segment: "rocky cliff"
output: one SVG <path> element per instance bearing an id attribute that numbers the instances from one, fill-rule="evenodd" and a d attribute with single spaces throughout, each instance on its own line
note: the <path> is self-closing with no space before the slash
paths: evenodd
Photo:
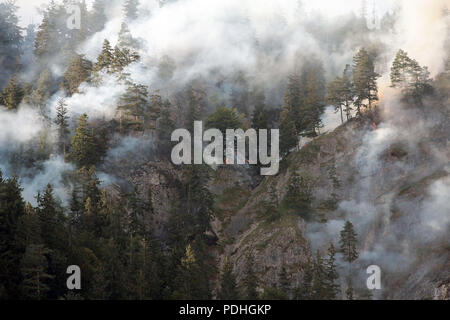
<path id="1" fill-rule="evenodd" d="M 359 258 L 352 267 L 352 274 L 348 273 L 347 265 L 338 257 L 343 292 L 346 286 L 346 278 L 350 276 L 357 291 L 363 292 L 367 277 L 366 268 L 373 264 L 380 266 L 382 273 L 382 289 L 374 292 L 375 298 L 425 299 L 432 298 L 448 299 L 448 283 L 450 266 L 448 233 L 450 176 L 448 132 L 450 128 L 448 108 L 430 102 L 426 109 L 404 107 L 404 103 L 392 101 L 358 119 L 352 119 L 331 132 L 324 133 L 283 159 L 278 175 L 264 178 L 255 177 L 252 168 L 236 166 L 222 166 L 212 172 L 208 188 L 215 195 L 213 230 L 218 240 L 213 248 L 221 267 L 226 257 L 231 259 L 238 282 L 242 279 L 247 255 L 254 256 L 254 267 L 260 280 L 260 289 L 276 285 L 282 265 L 286 268 L 291 287 L 298 286 L 304 274 L 304 267 L 314 251 L 324 252 L 331 241 L 338 247 L 339 233 L 346 219 L 352 221 L 358 234 Z M 179 169 L 167 162 L 148 162 L 129 171 L 122 171 L 122 179 L 138 186 L 142 194 L 151 188 L 155 211 L 152 221 L 159 236 L 164 237 L 165 225 L 169 218 L 175 185 L 184 182 Z M 312 205 L 313 217 L 307 220 L 282 205 L 293 173 L 308 176 L 313 186 L 314 199 Z M 274 190 L 280 206 L 279 215 L 275 218 L 268 218 L 265 205 Z"/>

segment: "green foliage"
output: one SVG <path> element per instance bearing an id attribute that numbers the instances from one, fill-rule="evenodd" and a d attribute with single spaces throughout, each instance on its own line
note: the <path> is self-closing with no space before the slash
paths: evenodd
<path id="1" fill-rule="evenodd" d="M 228 257 L 226 257 L 221 277 L 221 287 L 218 296 L 219 299 L 224 300 L 234 300 L 238 299 L 238 294 L 235 277 L 233 273 L 233 266 L 231 262 Z"/>
<path id="2" fill-rule="evenodd" d="M 124 22 L 122 22 L 120 31 L 119 33 L 118 46 L 123 49 L 137 49 L 139 46 L 136 40 L 132 36 L 127 24 Z"/>
<path id="3" fill-rule="evenodd" d="M 284 265 L 282 265 L 279 275 L 279 287 L 278 289 L 287 297 L 291 296 L 290 295 L 290 286 L 286 269 Z"/>
<path id="4" fill-rule="evenodd" d="M 350 78 L 349 73 L 350 66 L 347 65 L 343 73 L 342 77 L 337 77 L 327 85 L 327 102 L 330 104 L 335 106 L 335 112 L 340 111 L 341 123 L 345 122 L 344 121 L 343 114 L 345 112 L 347 121 L 349 120 L 351 111 L 352 110 L 351 105 L 353 102 L 353 85 Z"/>
<path id="5" fill-rule="evenodd" d="M 233 86 L 231 94 L 231 98 L 232 108 L 236 109 L 237 112 L 244 115 L 248 118 L 250 114 L 249 111 L 249 87 L 248 82 L 243 71 L 239 71 L 234 78 L 233 81 L 234 86 Z"/>
<path id="6" fill-rule="evenodd" d="M 418 100 L 425 93 L 431 89 L 431 85 L 430 84 L 431 80 L 429 77 L 430 73 L 426 67 L 421 67 L 416 60 L 409 58 L 406 52 L 400 49 L 397 53 L 392 65 L 390 77 L 392 87 L 401 88 L 405 95 L 411 95 Z"/>
<path id="7" fill-rule="evenodd" d="M 133 83 L 129 83 L 128 87 L 126 91 L 122 96 L 120 100 L 119 104 L 117 108 L 119 110 L 120 114 L 121 131 L 124 130 L 128 130 L 132 129 L 136 131 L 142 131 L 144 124 L 144 117 L 147 112 L 149 108 L 148 97 L 148 87 L 144 85 L 141 85 Z"/>
<path id="8" fill-rule="evenodd" d="M 69 126 L 68 121 L 69 117 L 67 115 L 68 112 L 66 103 L 65 103 L 64 99 L 60 99 L 57 103 L 55 124 L 57 125 L 58 129 L 58 135 L 60 148 L 60 152 L 62 152 L 65 157 L 66 151 L 66 147 L 68 136 L 70 132 L 68 128 Z"/>
<path id="9" fill-rule="evenodd" d="M 50 288 L 48 284 L 48 280 L 53 278 L 48 272 L 48 263 L 45 255 L 50 253 L 50 251 L 42 245 L 30 244 L 32 245 L 27 246 L 26 250 L 21 262 L 21 270 L 23 277 L 22 288 L 24 297 L 38 300 L 45 299 Z"/>
<path id="10" fill-rule="evenodd" d="M 323 300 L 327 299 L 328 292 L 327 291 L 327 276 L 324 262 L 321 256 L 319 251 L 317 251 L 315 260 L 314 261 L 314 275 L 312 285 L 312 298 L 315 300 Z"/>
<path id="11" fill-rule="evenodd" d="M 258 99 L 258 100 L 253 111 L 251 120 L 252 128 L 256 130 L 263 129 L 269 129 L 269 117 L 264 101 L 264 95 L 262 94 Z"/>
<path id="12" fill-rule="evenodd" d="M 325 268 L 325 276 L 326 298 L 330 300 L 336 299 L 339 292 L 339 286 L 337 283 L 339 276 L 337 270 L 336 261 L 335 254 L 336 256 L 336 251 L 334 247 L 333 243 L 330 243 L 327 254 L 327 258 L 325 261 L 324 270 Z"/>
<path id="13" fill-rule="evenodd" d="M 344 260 L 350 263 L 358 258 L 358 253 L 356 248 L 357 242 L 357 235 L 354 229 L 353 225 L 350 221 L 346 221 L 343 229 L 340 234 L 340 252 L 344 255 Z"/>
<path id="14" fill-rule="evenodd" d="M 36 88 L 32 91 L 30 95 L 25 97 L 25 101 L 42 109 L 43 109 L 47 101 L 50 97 L 53 91 L 53 84 L 54 80 L 51 73 L 49 69 L 44 69 L 41 73 L 39 78 L 37 82 Z"/>
<path id="15" fill-rule="evenodd" d="M 281 211 L 279 207 L 279 202 L 277 192 L 273 184 L 271 184 L 269 188 L 269 197 L 268 195 L 267 200 L 265 203 L 265 207 L 264 207 L 266 219 L 268 222 L 272 222 L 280 218 L 281 216 Z"/>
<path id="16" fill-rule="evenodd" d="M 63 87 L 65 88 L 69 95 L 71 95 L 78 92 L 78 88 L 80 84 L 89 79 L 92 69 L 92 63 L 84 58 L 82 55 L 75 55 L 71 60 L 69 64 L 68 68 L 64 74 L 64 78 Z"/>
<path id="17" fill-rule="evenodd" d="M 242 284 L 244 291 L 244 298 L 248 300 L 255 300 L 259 299 L 259 295 L 257 291 L 258 285 L 258 278 L 253 268 L 254 266 L 254 259 L 252 254 L 248 254 L 245 266 L 245 274 L 243 279 Z"/>
<path id="18" fill-rule="evenodd" d="M 24 96 L 24 92 L 21 86 L 17 84 L 16 83 L 13 77 L 10 77 L 9 83 L 7 87 L 3 88 L 3 89 L 0 95 L 0 104 L 3 104 L 6 108 L 10 110 L 13 110 L 17 109 L 22 100 Z"/>
<path id="19" fill-rule="evenodd" d="M 347 300 L 354 300 L 354 290 L 351 284 L 349 282 L 348 287 L 346 291 L 346 296 Z"/>
<path id="20" fill-rule="evenodd" d="M 89 166 L 94 165 L 99 162 L 102 156 L 103 156 L 102 151 L 103 150 L 94 134 L 94 130 L 88 127 L 88 116 L 84 113 L 78 120 L 78 125 L 75 131 L 75 135 L 72 137 L 71 146 L 71 151 L 68 158 L 75 163 L 78 167 Z"/>
<path id="21" fill-rule="evenodd" d="M 186 118 L 185 122 L 186 128 L 193 132 L 194 121 L 202 120 L 202 116 L 206 108 L 206 93 L 204 88 L 202 84 L 195 81 L 191 81 L 188 85 L 185 91 L 187 101 L 188 105 L 187 106 L 185 118 Z"/>
<path id="22" fill-rule="evenodd" d="M 4 80 L 8 79 L 8 76 L 15 72 L 19 63 L 18 59 L 21 55 L 21 47 L 23 39 L 22 34 L 22 29 L 19 25 L 19 19 L 17 15 L 18 6 L 17 8 L 14 1 L 3 1 L 0 5 L 0 83 L 0 87 L 5 86 Z"/>
<path id="23" fill-rule="evenodd" d="M 264 290 L 261 297 L 262 300 L 288 300 L 289 298 L 287 294 L 283 291 L 279 289 L 271 287 L 268 287 L 264 289 Z"/>
<path id="24" fill-rule="evenodd" d="M 289 111 L 289 115 L 295 122 L 295 127 L 299 135 L 311 137 L 317 136 L 322 126 L 320 119 L 325 107 L 325 84 L 324 73 L 322 63 L 314 58 L 308 58 L 300 70 L 294 73 L 289 77 L 285 97 L 285 104 L 284 109 Z"/>
<path id="25" fill-rule="evenodd" d="M 170 103 L 166 101 L 166 106 L 161 112 L 161 116 L 157 125 L 156 131 L 157 137 L 157 142 L 158 152 L 164 157 L 168 159 L 170 158 L 171 152 L 173 146 L 173 142 L 171 140 L 171 135 L 173 131 L 174 131 L 176 127 L 174 121 L 172 121 L 170 113 Z"/>
<path id="26" fill-rule="evenodd" d="M 103 43 L 102 50 L 98 57 L 97 56 L 97 61 L 92 69 L 96 72 L 106 69 L 108 71 L 106 72 L 111 72 L 111 68 L 113 61 L 114 58 L 112 49 L 110 43 L 106 38 Z"/>
<path id="27" fill-rule="evenodd" d="M 242 127 L 242 123 L 237 113 L 237 110 L 232 108 L 220 107 L 212 114 L 207 118 L 206 123 L 206 128 L 215 128 L 220 130 L 225 137 L 226 129 L 237 129 Z"/>
<path id="28" fill-rule="evenodd" d="M 358 52 L 353 59 L 353 78 L 355 98 L 355 103 L 357 110 L 357 114 L 361 114 L 361 107 L 365 106 L 370 109 L 374 101 L 378 101 L 378 96 L 377 79 L 381 76 L 374 71 L 374 58 L 368 52 L 365 48 L 361 48 Z M 367 101 L 367 104 L 364 103 Z"/>
<path id="29" fill-rule="evenodd" d="M 192 222 L 192 226 L 193 234 L 202 234 L 209 230 L 210 230 L 210 224 L 213 214 L 212 208 L 213 206 L 213 196 L 206 186 L 209 179 L 209 175 L 205 170 L 205 168 L 194 165 L 188 166 L 185 171 L 185 175 L 187 179 L 187 184 L 184 189 L 184 194 L 185 200 L 184 204 L 185 210 Z"/>
<path id="30" fill-rule="evenodd" d="M 287 205 L 289 207 L 295 210 L 298 215 L 306 219 L 311 218 L 312 210 L 312 203 L 314 199 L 313 192 L 313 181 L 308 177 L 300 175 L 296 172 L 290 177 L 288 184 L 288 190 L 284 199 L 284 201 Z"/>
<path id="31" fill-rule="evenodd" d="M 113 51 L 113 59 L 111 64 L 111 68 L 112 72 L 117 72 L 121 73 L 125 67 L 126 67 L 132 63 L 140 60 L 140 57 L 138 53 L 129 49 L 130 48 L 124 47 L 122 48 L 116 45 Z"/>
<path id="32" fill-rule="evenodd" d="M 293 116 L 288 109 L 284 109 L 281 114 L 280 131 L 280 156 L 284 157 L 289 154 L 292 149 L 298 145 L 298 134 Z"/>
<path id="33" fill-rule="evenodd" d="M 294 299 L 299 300 L 311 300 L 313 297 L 313 290 L 312 288 L 314 276 L 314 263 L 312 259 L 308 259 L 308 261 L 302 266 L 303 274 L 301 282 L 299 286 L 300 287 L 295 288 L 294 295 Z"/>
<path id="34" fill-rule="evenodd" d="M 24 250 L 24 246 L 18 246 L 15 240 L 17 230 L 20 219 L 24 214 L 24 203 L 21 194 L 22 191 L 16 178 L 4 179 L 0 170 L 0 282 L 3 288 L 3 295 L 10 298 L 17 298 L 21 295 L 18 286 L 21 281 L 20 266 L 20 260 Z"/>
<path id="35" fill-rule="evenodd" d="M 173 299 L 208 299 L 210 295 L 206 275 L 201 268 L 197 260 L 196 255 L 191 245 L 187 245 L 184 257 L 181 258 L 181 263 L 179 266 L 179 272 L 176 281 L 177 285 L 177 289 L 174 293 Z"/>

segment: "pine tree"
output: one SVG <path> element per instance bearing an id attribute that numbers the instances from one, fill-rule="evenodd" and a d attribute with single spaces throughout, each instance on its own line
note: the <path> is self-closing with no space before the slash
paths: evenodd
<path id="1" fill-rule="evenodd" d="M 242 127 L 242 123 L 239 117 L 236 109 L 233 109 L 224 107 L 220 107 L 213 113 L 208 117 L 205 123 L 205 128 L 215 128 L 220 130 L 225 137 L 226 129 L 237 129 Z"/>
<path id="2" fill-rule="evenodd" d="M 139 131 L 143 130 L 143 126 L 144 116 L 148 110 L 149 105 L 148 102 L 148 90 L 147 86 L 133 83 L 129 83 L 129 85 L 126 91 L 120 99 L 119 106 L 116 108 L 120 111 L 120 116 L 121 130 L 125 124 L 128 129 L 133 126 L 135 131 Z"/>
<path id="3" fill-rule="evenodd" d="M 161 116 L 158 123 L 156 130 L 158 151 L 163 157 L 168 158 L 170 157 L 171 152 L 173 144 L 170 139 L 172 133 L 175 129 L 175 123 L 172 121 L 169 109 L 171 104 L 167 102 L 165 108 L 161 112 Z"/>
<path id="4" fill-rule="evenodd" d="M 327 102 L 330 104 L 335 106 L 335 112 L 340 111 L 341 123 L 345 122 L 344 121 L 343 116 L 343 101 L 341 93 L 342 89 L 342 79 L 339 77 L 337 77 L 327 85 Z"/>
<path id="5" fill-rule="evenodd" d="M 416 99 L 418 99 L 431 88 L 428 67 L 421 67 L 416 60 L 409 58 L 406 52 L 400 49 L 397 53 L 392 66 L 390 75 L 391 81 L 391 86 L 393 87 L 402 89 L 403 93 L 407 95 L 412 95 Z"/>
<path id="6" fill-rule="evenodd" d="M 265 215 L 267 216 L 267 220 L 265 221 L 271 222 L 275 221 L 281 217 L 281 213 L 279 207 L 279 201 L 277 193 L 277 191 L 274 184 L 271 184 L 269 188 L 269 197 L 268 195 L 267 200 L 265 203 Z"/>
<path id="7" fill-rule="evenodd" d="M 121 27 L 119 34 L 118 45 L 121 49 L 138 49 L 138 44 L 137 40 L 133 38 L 128 26 L 125 22 L 122 22 Z"/>
<path id="8" fill-rule="evenodd" d="M 344 103 L 344 109 L 346 116 L 346 120 L 349 120 L 351 116 L 352 107 L 351 107 L 354 101 L 354 85 L 352 81 L 351 68 L 351 66 L 347 64 L 343 72 L 342 79 L 341 77 L 342 85 L 342 92 L 341 90 L 343 105 Z"/>
<path id="9" fill-rule="evenodd" d="M 323 67 L 321 62 L 314 58 L 308 57 L 301 69 L 297 70 L 290 75 L 288 79 L 288 84 L 286 89 L 284 109 L 289 111 L 288 115 L 295 121 L 295 125 L 298 135 L 313 137 L 318 135 L 322 126 L 321 121 L 321 116 L 324 110 L 325 104 L 325 83 Z"/>
<path id="10" fill-rule="evenodd" d="M 328 256 L 325 262 L 325 272 L 326 278 L 325 282 L 327 299 L 335 299 L 339 291 L 339 285 L 335 282 L 338 280 L 339 276 L 336 269 L 336 262 L 335 256 L 336 252 L 333 243 L 330 243 L 328 250 Z"/>
<path id="11" fill-rule="evenodd" d="M 144 202 L 140 199 L 140 195 L 139 191 L 135 185 L 133 192 L 127 196 L 128 201 L 128 205 L 129 209 L 128 218 L 129 225 L 127 229 L 128 229 L 129 234 L 133 237 L 139 236 L 143 236 L 145 232 L 145 227 L 143 222 L 144 218 Z"/>
<path id="12" fill-rule="evenodd" d="M 16 178 L 4 179 L 0 170 L 0 283 L 5 295 L 10 299 L 19 298 L 20 294 L 18 286 L 21 280 L 20 269 L 20 259 L 23 253 L 23 248 L 18 247 L 15 240 L 18 223 L 24 214 L 24 204 L 21 192 L 22 190 Z"/>
<path id="13" fill-rule="evenodd" d="M 42 244 L 40 221 L 36 211 L 30 203 L 25 203 L 25 214 L 19 217 L 17 225 L 17 232 L 15 236 L 15 240 L 19 247 L 23 248 L 23 249 L 32 244 Z"/>
<path id="14" fill-rule="evenodd" d="M 312 288 L 314 276 L 314 263 L 310 257 L 307 262 L 304 264 L 303 269 L 303 275 L 300 286 L 296 288 L 295 292 L 294 297 L 297 300 L 309 300 L 313 298 L 313 293 Z"/>
<path id="15" fill-rule="evenodd" d="M 298 133 L 296 127 L 295 121 L 292 114 L 289 110 L 285 109 L 281 112 L 280 133 L 280 152 L 282 157 L 288 155 L 292 148 L 296 147 L 298 144 Z"/>
<path id="16" fill-rule="evenodd" d="M 354 300 L 354 290 L 350 282 L 348 285 L 348 287 L 346 291 L 346 296 L 347 300 Z"/>
<path id="17" fill-rule="evenodd" d="M 249 254 L 246 261 L 245 268 L 245 274 L 243 279 L 244 295 L 245 299 L 248 300 L 256 300 L 260 297 L 257 291 L 258 283 L 258 279 L 256 274 L 253 268 L 254 264 L 254 259 L 252 255 L 253 254 Z"/>
<path id="18" fill-rule="evenodd" d="M 314 199 L 313 194 L 313 186 L 310 178 L 301 175 L 296 172 L 289 178 L 288 190 L 284 199 L 288 206 L 295 209 L 296 213 L 303 217 L 303 218 L 308 219 L 311 217 L 312 209 L 312 203 Z"/>
<path id="19" fill-rule="evenodd" d="M 335 106 L 335 112 L 340 111 L 341 123 L 345 122 L 344 121 L 343 113 L 345 112 L 347 120 L 349 119 L 351 110 L 351 105 L 353 101 L 352 84 L 349 75 L 349 65 L 347 65 L 343 73 L 342 77 L 337 77 L 327 85 L 327 102 Z"/>
<path id="20" fill-rule="evenodd" d="M 3 104 L 6 108 L 10 110 L 14 110 L 17 109 L 22 100 L 24 96 L 24 92 L 21 86 L 17 84 L 16 83 L 13 77 L 10 77 L 9 83 L 8 86 L 3 89 L 0 96 L 0 104 Z"/>
<path id="21" fill-rule="evenodd" d="M 390 74 L 391 84 L 392 87 L 405 86 L 407 85 L 407 79 L 408 75 L 407 72 L 410 64 L 410 60 L 406 52 L 400 49 L 396 54 L 395 58 L 392 65 Z"/>
<path id="22" fill-rule="evenodd" d="M 312 297 L 316 300 L 320 300 L 327 299 L 327 295 L 326 278 L 327 277 L 324 262 L 321 256 L 319 251 L 317 251 L 316 256 L 314 263 L 314 275 L 312 285 Z"/>
<path id="23" fill-rule="evenodd" d="M 89 166 L 96 164 L 99 160 L 99 156 L 96 141 L 93 135 L 93 131 L 88 127 L 88 116 L 84 113 L 78 120 L 78 125 L 75 131 L 75 135 L 72 137 L 71 146 L 71 151 L 69 155 L 69 159 L 75 163 L 78 167 Z"/>
<path id="24" fill-rule="evenodd" d="M 57 248 L 60 244 L 58 237 L 58 230 L 61 226 L 62 216 L 59 208 L 54 198 L 53 191 L 53 187 L 49 184 L 48 184 L 43 194 L 38 193 L 37 197 L 37 201 L 38 205 L 37 212 L 39 219 L 41 227 L 41 237 L 45 245 L 49 248 Z"/>
<path id="25" fill-rule="evenodd" d="M 284 265 L 282 265 L 279 275 L 279 290 L 281 290 L 288 298 L 290 295 L 290 286 L 288 278 L 286 269 Z"/>
<path id="26" fill-rule="evenodd" d="M 66 144 L 68 136 L 70 132 L 68 129 L 69 126 L 68 121 L 69 117 L 67 115 L 68 111 L 66 107 L 67 106 L 64 99 L 62 98 L 58 100 L 56 110 L 56 116 L 55 123 L 58 127 L 58 132 L 60 148 L 60 152 L 62 152 L 65 158 L 66 152 Z"/>
<path id="27" fill-rule="evenodd" d="M 221 277 L 221 286 L 220 291 L 217 297 L 222 300 L 234 300 L 238 299 L 238 294 L 236 286 L 236 281 L 235 277 L 233 273 L 233 266 L 231 262 L 228 257 L 226 257 Z"/>
<path id="28" fill-rule="evenodd" d="M 184 257 L 182 257 L 181 262 L 179 266 L 178 276 L 176 280 L 177 288 L 174 293 L 173 298 L 178 299 L 206 299 L 210 293 L 205 291 L 208 286 L 206 275 L 204 271 L 200 268 L 194 251 L 190 244 L 187 245 Z"/>
<path id="29" fill-rule="evenodd" d="M 150 95 L 150 108 L 146 112 L 144 116 L 145 122 L 147 127 L 151 130 L 155 130 L 157 126 L 156 122 L 157 122 L 158 118 L 162 117 L 162 111 L 165 110 L 169 111 L 171 107 L 169 100 L 163 101 L 161 95 L 159 94 L 159 90 L 157 90 Z M 168 116 L 167 112 L 164 117 Z M 170 141 L 170 136 L 168 140 Z"/>
<path id="30" fill-rule="evenodd" d="M 63 86 L 67 91 L 71 95 L 78 92 L 78 88 L 80 84 L 89 79 L 92 69 L 92 63 L 84 58 L 82 55 L 76 55 L 70 62 L 69 66 L 67 70 L 64 74 L 64 79 Z"/>
<path id="31" fill-rule="evenodd" d="M 113 58 L 112 62 L 111 67 L 112 72 L 117 72 L 122 73 L 125 67 L 129 65 L 134 62 L 139 61 L 140 57 L 138 53 L 127 48 L 120 48 L 120 47 L 116 45 L 113 51 Z M 122 75 L 122 79 L 124 75 Z"/>
<path id="32" fill-rule="evenodd" d="M 340 234 L 340 250 L 343 254 L 344 260 L 350 263 L 358 258 L 358 253 L 356 248 L 357 242 L 357 235 L 354 229 L 353 225 L 350 221 L 346 221 L 343 229 Z"/>
<path id="33" fill-rule="evenodd" d="M 213 215 L 213 195 L 206 186 L 208 184 L 209 176 L 204 167 L 200 167 L 196 165 L 190 165 L 185 169 L 184 174 L 186 178 L 187 184 L 184 189 L 185 203 L 184 205 L 186 213 L 191 220 L 192 235 L 202 235 L 206 232 L 212 230 L 210 223 Z"/>
<path id="34" fill-rule="evenodd" d="M 304 92 L 303 88 L 304 84 L 300 75 L 299 72 L 293 72 L 288 78 L 288 82 L 284 98 L 283 112 L 285 113 L 285 116 L 289 116 L 291 120 L 295 121 L 295 127 L 297 130 L 297 134 L 299 134 L 303 131 L 303 127 L 301 109 L 303 106 Z M 283 120 L 283 117 L 280 119 Z"/>
<path id="35" fill-rule="evenodd" d="M 243 72 L 239 71 L 236 76 L 233 82 L 234 84 L 231 94 L 231 100 L 232 108 L 235 108 L 240 114 L 244 114 L 248 119 L 249 115 L 249 88 L 247 80 Z"/>
<path id="36" fill-rule="evenodd" d="M 102 51 L 101 52 L 98 57 L 93 69 L 96 72 L 106 69 L 108 73 L 110 72 L 112 63 L 113 63 L 113 51 L 111 47 L 110 43 L 106 38 L 103 43 Z"/>
<path id="37" fill-rule="evenodd" d="M 261 99 L 261 101 L 255 105 L 252 115 L 251 124 L 252 122 L 252 128 L 256 130 L 263 129 L 268 129 L 269 127 L 269 120 L 267 111 L 263 99 Z"/>
<path id="38" fill-rule="evenodd" d="M 45 299 L 50 288 L 48 284 L 48 280 L 54 278 L 48 274 L 48 264 L 46 256 L 51 251 L 41 244 L 36 245 L 32 244 L 27 247 L 21 262 L 21 271 L 23 276 L 22 287 L 23 293 L 25 297 L 38 300 Z"/>
<path id="39" fill-rule="evenodd" d="M 37 82 L 36 89 L 32 91 L 31 96 L 26 98 L 26 102 L 30 103 L 36 106 L 41 109 L 41 114 L 45 115 L 44 107 L 47 101 L 50 97 L 52 93 L 53 85 L 54 80 L 51 73 L 49 69 L 44 69 L 41 73 L 39 78 Z"/>
<path id="40" fill-rule="evenodd" d="M 206 93 L 202 85 L 198 83 L 193 81 L 188 85 L 186 89 L 187 101 L 188 104 L 187 109 L 187 113 L 185 117 L 186 120 L 185 125 L 187 129 L 193 132 L 194 121 L 202 120 L 202 116 L 206 108 Z"/>
<path id="41" fill-rule="evenodd" d="M 325 106 L 325 83 L 323 66 L 320 62 L 313 59 L 308 65 L 303 72 L 305 81 L 304 88 L 304 103 L 300 114 L 302 121 L 301 131 L 304 136 L 314 137 L 320 134 L 320 130 L 323 126 L 321 119 L 321 115 L 323 114 Z"/>
<path id="42" fill-rule="evenodd" d="M 48 13 L 46 13 L 43 18 L 42 22 L 39 26 L 35 42 L 35 53 L 38 58 L 43 58 L 55 53 L 57 49 L 55 41 L 58 33 L 57 27 L 54 20 L 50 17 Z"/>
<path id="43" fill-rule="evenodd" d="M 79 169 L 76 173 L 75 181 L 77 186 L 81 192 L 81 202 L 84 203 L 86 202 L 87 198 L 91 198 L 92 203 L 96 209 L 101 197 L 101 193 L 99 188 L 100 182 L 97 176 L 95 171 L 95 167 L 93 166 L 88 167 L 84 166 Z"/>
<path id="44" fill-rule="evenodd" d="M 251 127 L 257 131 L 258 140 L 259 142 L 259 130 L 264 129 L 269 129 L 269 125 L 270 121 L 269 120 L 270 116 L 265 104 L 265 96 L 263 91 L 256 88 L 253 93 L 254 95 L 253 100 L 254 98 L 254 107 L 251 118 Z M 261 168 L 259 163 L 256 168 L 258 170 Z M 267 137 L 270 139 L 270 136 Z M 268 144 L 270 145 L 270 141 Z"/>
<path id="45" fill-rule="evenodd" d="M 362 47 L 358 52 L 353 59 L 353 79 L 355 94 L 355 104 L 357 108 L 357 112 L 360 116 L 361 112 L 361 107 L 365 106 L 371 109 L 373 102 L 378 100 L 377 78 L 381 76 L 374 71 L 374 66 L 373 57 Z M 363 104 L 367 99 L 367 105 Z"/>
<path id="46" fill-rule="evenodd" d="M 9 75 L 17 71 L 18 63 L 18 59 L 21 55 L 23 39 L 22 34 L 22 29 L 19 25 L 19 19 L 17 15 L 18 6 L 17 8 L 14 1 L 3 1 L 0 5 L 0 59 L 0 87 L 5 86 L 4 80 L 8 79 Z"/>

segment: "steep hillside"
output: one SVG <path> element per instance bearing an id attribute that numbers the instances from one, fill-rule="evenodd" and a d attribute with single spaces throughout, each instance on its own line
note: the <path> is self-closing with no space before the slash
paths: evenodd
<path id="1" fill-rule="evenodd" d="M 443 219 L 448 219 L 448 208 L 441 206 L 432 188 L 437 184 L 444 184 L 444 197 L 449 185 L 448 155 L 450 151 L 448 143 L 448 122 L 442 120 L 428 127 L 428 135 L 421 135 L 413 144 L 407 136 L 387 140 L 383 145 L 382 137 L 389 128 L 400 129 L 399 125 L 381 121 L 378 115 L 350 121 L 331 132 L 327 133 L 312 141 L 285 159 L 278 176 L 266 178 L 259 186 L 252 190 L 240 171 L 226 168 L 219 170 L 214 179 L 213 188 L 217 195 L 215 228 L 220 240 L 221 257 L 230 256 L 237 271 L 238 279 L 243 277 L 246 257 L 251 253 L 254 257 L 256 270 L 264 286 L 276 286 L 282 265 L 287 269 L 292 287 L 298 286 L 303 275 L 305 266 L 313 250 L 319 249 L 324 252 L 329 241 L 338 242 L 338 229 L 346 218 L 355 223 L 359 237 L 360 260 L 356 262 L 355 286 L 363 289 L 366 281 L 365 270 L 371 264 L 379 265 L 383 273 L 383 289 L 377 293 L 378 297 L 393 298 L 427 298 L 441 294 L 448 278 L 449 254 L 446 230 L 439 230 L 419 240 L 417 233 L 432 232 L 433 228 L 424 227 L 432 224 L 433 215 L 447 214 Z M 289 179 L 295 172 L 311 177 L 314 185 L 313 218 L 306 221 L 284 206 L 283 201 L 289 185 Z M 266 215 L 265 203 L 270 196 L 271 190 L 275 190 L 282 208 L 281 215 L 273 221 Z M 346 265 L 341 260 L 341 270 Z"/>

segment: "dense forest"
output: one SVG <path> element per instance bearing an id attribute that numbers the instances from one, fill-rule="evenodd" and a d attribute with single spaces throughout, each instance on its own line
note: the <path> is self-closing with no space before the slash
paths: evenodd
<path id="1" fill-rule="evenodd" d="M 437 240 L 410 244 L 442 250 L 443 260 L 432 261 L 448 287 L 448 191 L 448 143 L 450 67 L 448 7 L 439 6 L 435 20 L 445 25 L 441 50 L 432 59 L 391 42 L 408 10 L 397 7 L 377 16 L 364 0 L 361 12 L 328 19 L 316 12 L 307 14 L 307 1 L 294 3 L 288 17 L 276 12 L 261 23 L 244 4 L 221 5 L 216 9 L 195 7 L 198 1 L 79 0 L 48 1 L 35 25 L 22 26 L 15 1 L 0 2 L 0 299 L 365 299 L 390 297 L 372 293 L 361 279 L 360 263 L 366 263 L 380 252 L 384 259 L 390 259 L 389 242 L 370 242 L 368 225 L 381 226 L 383 218 L 366 218 L 382 202 L 370 186 L 355 185 L 358 177 L 377 176 L 376 188 L 383 189 L 385 179 L 404 179 L 423 163 L 433 164 L 433 169 L 420 171 L 441 181 L 438 198 L 427 198 L 428 193 L 414 185 L 420 200 L 398 202 L 389 207 L 391 226 L 407 218 L 399 214 L 421 204 L 437 214 L 431 217 Z M 172 132 L 179 127 L 192 131 L 195 120 L 204 121 L 205 128 L 230 129 L 279 129 L 281 162 L 278 177 L 263 177 L 258 174 L 262 164 L 210 167 L 206 165 L 172 165 Z M 297 248 L 305 248 L 292 264 L 283 252 L 274 261 L 262 253 L 272 238 L 249 245 L 257 231 L 288 233 L 291 219 L 302 234 Z M 181 22 L 170 23 L 185 11 L 189 14 L 217 14 L 211 30 L 203 30 L 205 20 L 191 16 L 189 33 Z M 81 290 L 67 289 L 68 267 L 74 265 L 81 267 Z M 76 5 L 80 10 L 80 29 L 69 29 L 67 5 Z M 378 151 L 375 144 L 387 138 L 376 134 L 387 127 L 388 144 Z M 336 160 L 338 152 L 367 162 Z M 324 142 L 334 138 L 338 147 L 328 152 Z M 393 286 L 404 280 L 403 275 L 394 274 L 390 279 Z M 385 168 L 371 167 L 378 158 L 388 163 Z M 407 180 L 399 180 L 402 185 L 397 195 L 405 195 Z M 396 244 L 415 236 L 407 230 Z M 428 144 L 432 150 L 413 152 L 417 144 L 423 148 Z M 308 173 L 300 165 L 319 165 Z M 226 12 L 236 10 L 236 15 L 218 15 L 224 7 Z M 360 199 L 348 191 L 353 182 Z M 404 263 L 406 269 L 418 263 L 416 259 Z M 320 162 L 332 153 L 333 161 Z M 247 224 L 255 228 L 233 230 Z M 429 69 L 422 61 L 436 63 Z M 389 171 L 393 162 L 399 171 Z M 398 250 L 395 256 L 407 257 Z M 403 128 L 401 134 L 391 128 Z"/>

